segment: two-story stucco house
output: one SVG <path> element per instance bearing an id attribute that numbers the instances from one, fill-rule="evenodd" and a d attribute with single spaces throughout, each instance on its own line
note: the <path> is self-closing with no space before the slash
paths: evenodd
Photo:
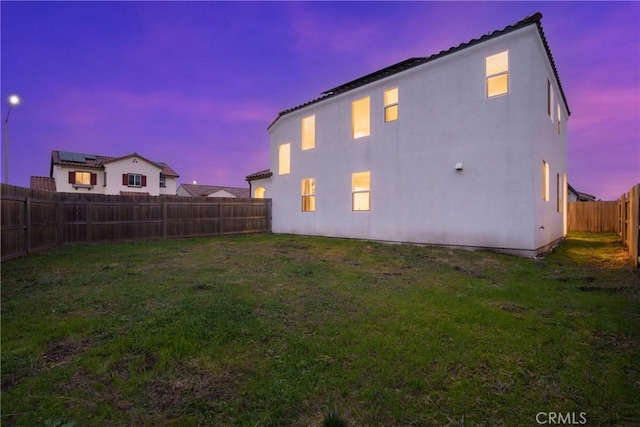
<path id="1" fill-rule="evenodd" d="M 133 194 L 158 195 L 176 195 L 178 174 L 165 163 L 151 161 L 135 153 L 120 157 L 116 157 L 61 151 L 53 151 L 51 156 L 50 177 L 31 177 L 31 186 L 59 192 L 87 192 L 111 195 Z"/>
<path id="2" fill-rule="evenodd" d="M 570 113 L 552 55 L 541 26 L 542 15 L 538 13 L 515 24 L 428 57 L 412 58 L 326 91 L 319 98 L 281 112 L 268 128 L 270 136 L 270 169 L 247 176 L 254 194 L 273 199 L 273 232 L 491 249 L 528 256 L 539 254 L 564 237 L 566 225 L 567 120 Z"/>

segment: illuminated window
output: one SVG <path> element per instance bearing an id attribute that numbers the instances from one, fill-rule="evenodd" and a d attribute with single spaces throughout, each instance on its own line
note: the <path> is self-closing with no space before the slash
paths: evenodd
<path id="1" fill-rule="evenodd" d="M 389 122 L 393 121 L 398 120 L 398 88 L 395 88 L 384 91 L 384 108 L 385 122 Z"/>
<path id="2" fill-rule="evenodd" d="M 498 54 L 486 57 L 485 59 L 486 73 L 486 91 L 487 97 L 491 97 L 503 94 L 508 93 L 509 89 L 509 76 L 508 51 L 505 51 Z"/>
<path id="3" fill-rule="evenodd" d="M 290 143 L 286 143 L 279 146 L 279 175 L 286 174 L 290 174 Z"/>
<path id="4" fill-rule="evenodd" d="M 315 115 L 311 115 L 302 119 L 302 150 L 311 149 L 315 147 Z"/>
<path id="5" fill-rule="evenodd" d="M 557 130 L 558 134 L 561 134 L 561 111 L 559 103 L 557 106 Z"/>
<path id="6" fill-rule="evenodd" d="M 75 172 L 75 184 L 90 185 L 91 185 L 91 173 L 89 172 Z"/>
<path id="7" fill-rule="evenodd" d="M 370 171 L 365 172 L 352 173 L 352 211 L 370 211 Z"/>
<path id="8" fill-rule="evenodd" d="M 370 97 L 365 97 L 352 103 L 352 138 L 355 139 L 370 135 Z"/>
<path id="9" fill-rule="evenodd" d="M 556 178 L 557 178 L 556 186 L 557 192 L 557 212 L 562 212 L 562 206 L 563 202 L 562 193 L 562 183 L 561 178 L 559 173 L 558 173 Z"/>
<path id="10" fill-rule="evenodd" d="M 315 212 L 315 178 L 306 178 L 301 181 L 302 207 L 302 212 Z"/>
<path id="11" fill-rule="evenodd" d="M 257 187 L 254 191 L 254 198 L 264 198 L 265 196 L 266 191 L 264 187 Z"/>
<path id="12" fill-rule="evenodd" d="M 542 192 L 543 200 L 545 201 L 549 201 L 549 166 L 547 162 L 543 160 L 542 165 Z"/>
<path id="13" fill-rule="evenodd" d="M 552 106 L 553 104 L 552 99 L 553 97 L 551 85 L 550 81 L 547 78 L 547 114 L 552 120 L 552 113 L 553 115 Z"/>

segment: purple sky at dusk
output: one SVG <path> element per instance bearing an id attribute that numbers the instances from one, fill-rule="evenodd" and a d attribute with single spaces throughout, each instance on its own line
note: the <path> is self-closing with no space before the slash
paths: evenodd
<path id="1" fill-rule="evenodd" d="M 281 111 L 318 97 L 323 91 L 411 57 L 428 56 L 506 26 L 538 11 L 543 14 L 542 22 L 572 114 L 568 121 L 568 178 L 573 187 L 604 200 L 614 200 L 640 181 L 640 2 L 19 2 L 1 1 L 1 69 L 2 121 L 7 116 L 7 97 L 14 92 L 20 95 L 23 103 L 10 112 L 10 184 L 28 187 L 30 175 L 48 176 L 52 149 L 120 157 L 135 152 L 151 160 L 167 162 L 180 176 L 178 182 L 247 187 L 244 176 L 269 167 L 268 126 Z"/>

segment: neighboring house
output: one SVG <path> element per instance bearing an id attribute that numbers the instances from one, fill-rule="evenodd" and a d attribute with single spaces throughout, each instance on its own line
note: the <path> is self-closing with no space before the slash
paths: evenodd
<path id="1" fill-rule="evenodd" d="M 151 161 L 135 153 L 121 157 L 110 157 L 106 156 L 62 151 L 52 151 L 50 177 L 31 177 L 31 188 L 70 193 L 85 192 L 113 195 L 134 195 L 138 194 L 153 195 L 176 195 L 176 181 L 179 176 L 174 170 L 165 163 Z"/>
<path id="2" fill-rule="evenodd" d="M 239 198 L 247 198 L 251 197 L 249 188 L 243 188 L 219 186 L 192 184 L 181 184 L 178 188 L 176 193 L 178 196 L 195 197 L 216 197 Z"/>
<path id="3" fill-rule="evenodd" d="M 573 187 L 569 184 L 567 184 L 568 194 L 568 201 L 573 202 L 595 201 L 596 197 L 592 195 L 585 193 L 580 192 L 578 191 Z"/>
<path id="4" fill-rule="evenodd" d="M 270 126 L 270 169 L 246 177 L 252 186 L 273 200 L 272 232 L 493 249 L 531 257 L 548 249 L 566 234 L 566 210 L 567 120 L 570 113 L 554 62 L 541 26 L 542 15 L 538 13 L 505 28 L 428 57 L 412 58 L 323 92 L 321 97 L 281 112 Z"/>

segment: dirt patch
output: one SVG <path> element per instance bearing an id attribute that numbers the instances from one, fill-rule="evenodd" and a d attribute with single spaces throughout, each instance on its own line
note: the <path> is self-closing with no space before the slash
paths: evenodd
<path id="1" fill-rule="evenodd" d="M 169 413 L 182 412 L 184 408 L 195 403 L 207 406 L 214 406 L 216 402 L 231 400 L 238 396 L 238 387 L 243 376 L 240 372 L 229 370 L 215 372 L 188 366 L 177 369 L 171 378 L 153 380 L 148 384 L 146 395 L 150 405 L 153 409 Z"/>
<path id="2" fill-rule="evenodd" d="M 577 289 L 584 292 L 598 292 L 615 293 L 619 293 L 624 291 L 624 288 L 620 287 L 612 287 L 590 286 L 581 286 L 577 288 Z"/>
<path id="3" fill-rule="evenodd" d="M 592 333 L 592 337 L 598 347 L 604 348 L 621 352 L 630 351 L 634 351 L 640 347 L 638 340 L 632 337 L 630 337 L 624 334 L 619 334 L 607 332 L 597 331 Z"/>
<path id="4" fill-rule="evenodd" d="M 63 365 L 70 361 L 70 359 L 83 352 L 92 345 L 94 340 L 89 338 L 78 341 L 69 339 L 65 340 L 52 342 L 49 347 L 42 356 L 43 365 L 47 368 L 51 368 Z"/>
<path id="5" fill-rule="evenodd" d="M 505 301 L 495 301 L 489 303 L 489 306 L 500 309 L 506 312 L 511 313 L 520 313 L 524 311 L 524 308 L 517 304 L 513 302 Z"/>

